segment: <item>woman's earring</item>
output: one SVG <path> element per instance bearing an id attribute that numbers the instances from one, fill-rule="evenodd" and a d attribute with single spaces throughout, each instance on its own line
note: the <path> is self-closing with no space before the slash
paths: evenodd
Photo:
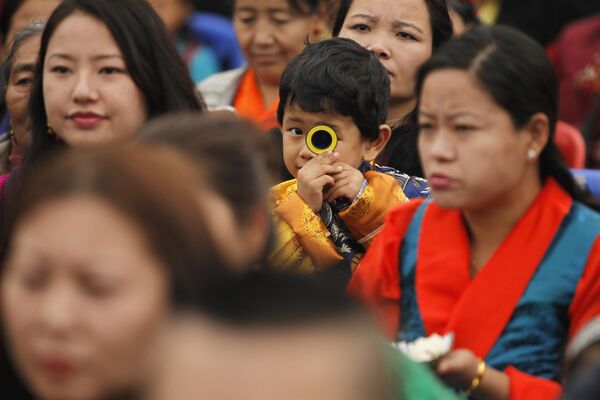
<path id="1" fill-rule="evenodd" d="M 537 156 L 537 152 L 535 150 L 531 149 L 529 149 L 527 155 L 528 159 L 533 160 Z"/>
<path id="2" fill-rule="evenodd" d="M 55 133 L 52 128 L 51 124 L 48 121 L 47 126 L 47 131 L 48 135 L 53 136 Z"/>

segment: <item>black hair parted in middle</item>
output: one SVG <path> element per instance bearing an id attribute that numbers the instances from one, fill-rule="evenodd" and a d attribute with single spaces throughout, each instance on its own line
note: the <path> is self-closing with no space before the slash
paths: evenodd
<path id="1" fill-rule="evenodd" d="M 379 135 L 379 127 L 386 122 L 390 95 L 390 81 L 388 73 L 375 55 L 350 39 L 335 38 L 308 45 L 302 52 L 289 63 L 282 75 L 279 94 L 280 100 L 277 112 L 278 121 L 282 125 L 286 107 L 292 104 L 299 105 L 305 112 L 327 112 L 351 117 L 361 133 L 363 139 L 376 139 Z"/>

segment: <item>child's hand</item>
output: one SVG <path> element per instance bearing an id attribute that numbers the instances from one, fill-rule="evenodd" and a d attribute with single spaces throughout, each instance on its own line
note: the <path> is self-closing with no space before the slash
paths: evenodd
<path id="1" fill-rule="evenodd" d="M 341 198 L 345 198 L 351 201 L 353 201 L 359 193 L 365 179 L 362 173 L 358 170 L 345 163 L 336 163 L 335 166 L 341 166 L 342 170 L 332 175 L 334 180 L 334 185 L 326 190 L 324 197 L 326 201 L 331 202 Z"/>
<path id="2" fill-rule="evenodd" d="M 298 184 L 297 192 L 312 210 L 317 213 L 321 210 L 323 201 L 323 193 L 325 185 L 333 185 L 335 181 L 332 175 L 343 170 L 342 166 L 333 164 L 338 160 L 339 156 L 337 153 L 328 152 L 315 157 L 307 162 L 298 172 L 297 180 Z"/>

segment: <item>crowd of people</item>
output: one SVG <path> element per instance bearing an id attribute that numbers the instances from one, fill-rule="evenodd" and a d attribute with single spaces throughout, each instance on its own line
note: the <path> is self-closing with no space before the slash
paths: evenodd
<path id="1" fill-rule="evenodd" d="M 503 0 L 0 0 L 0 399 L 79 400 L 256 399 L 265 400 L 417 400 L 425 399 L 554 400 L 597 399 L 600 392 L 600 188 L 593 182 L 600 157 L 600 6 L 586 1 L 520 2 Z"/>

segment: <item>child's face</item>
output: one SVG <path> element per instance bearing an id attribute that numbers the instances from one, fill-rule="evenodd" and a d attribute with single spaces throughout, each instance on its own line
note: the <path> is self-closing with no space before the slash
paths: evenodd
<path id="1" fill-rule="evenodd" d="M 338 139 L 337 145 L 334 152 L 339 153 L 339 162 L 345 163 L 354 168 L 358 168 L 365 158 L 365 153 L 369 142 L 363 139 L 360 132 L 351 117 L 327 112 L 315 113 L 306 112 L 296 104 L 288 104 L 285 111 L 282 128 L 284 161 L 287 169 L 296 178 L 299 170 L 310 160 L 317 156 L 308 149 L 306 142 L 306 135 L 311 128 L 317 125 L 326 125 L 332 128 L 336 132 Z"/>
<path id="2" fill-rule="evenodd" d="M 234 11 L 234 25 L 239 43 L 249 64 L 255 71 L 258 79 L 268 84 L 278 86 L 280 78 L 288 62 L 304 48 L 307 37 L 313 39 L 325 29 L 325 23 L 323 18 L 317 14 L 313 15 L 299 15 L 290 8 L 287 0 L 236 0 Z"/>

